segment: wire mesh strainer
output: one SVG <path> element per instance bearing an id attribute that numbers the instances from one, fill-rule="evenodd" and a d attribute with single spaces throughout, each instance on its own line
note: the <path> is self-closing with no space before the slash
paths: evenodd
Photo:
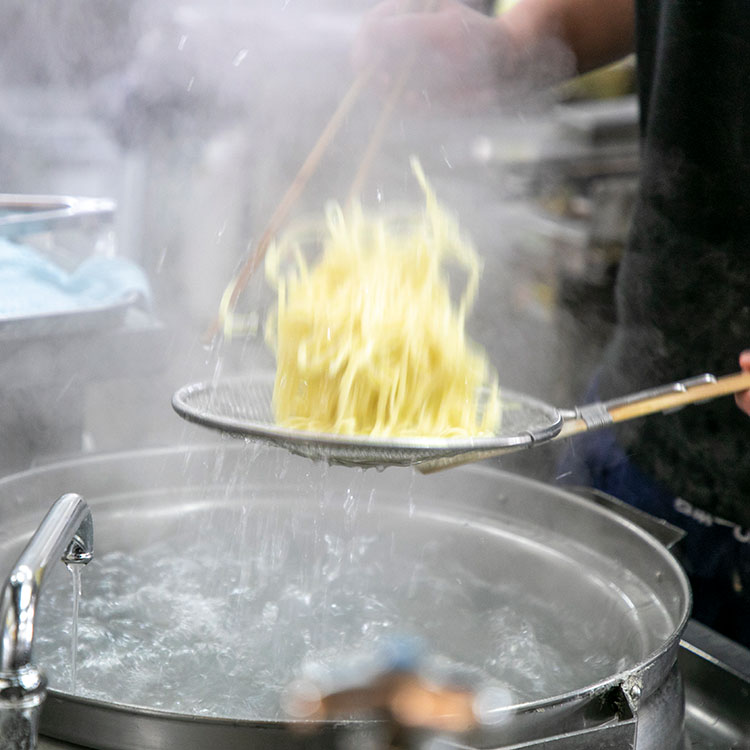
<path id="1" fill-rule="evenodd" d="M 285 428 L 275 423 L 272 409 L 273 373 L 260 373 L 252 376 L 242 376 L 184 386 L 175 393 L 172 401 L 174 409 L 187 420 L 234 436 L 263 441 L 286 449 L 298 455 L 342 465 L 366 467 L 408 466 L 427 461 L 456 457 L 476 451 L 490 451 L 517 450 L 555 437 L 563 426 L 563 414 L 555 408 L 535 399 L 506 391 L 501 392 L 502 423 L 494 435 L 479 437 L 438 438 L 432 437 L 379 437 L 322 433 Z"/>
<path id="2" fill-rule="evenodd" d="M 518 450 L 559 438 L 652 414 L 671 410 L 750 388 L 750 373 L 742 372 L 720 378 L 706 374 L 605 402 L 598 402 L 568 410 L 561 410 L 528 396 L 501 389 L 501 423 L 494 435 L 464 438 L 406 437 L 402 438 L 331 434 L 285 428 L 275 423 L 272 409 L 273 373 L 261 373 L 184 386 L 173 395 L 173 408 L 186 420 L 232 435 L 270 443 L 302 456 L 348 466 L 375 467 L 418 465 L 421 471 L 429 472 Z"/>

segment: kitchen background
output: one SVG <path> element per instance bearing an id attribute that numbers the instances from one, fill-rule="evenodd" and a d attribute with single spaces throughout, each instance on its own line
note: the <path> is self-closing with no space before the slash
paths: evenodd
<path id="1" fill-rule="evenodd" d="M 7 204 L 0 208 L 0 240 L 29 244 L 70 272 L 93 258 L 126 260 L 141 293 L 90 315 L 0 315 L 0 477 L 66 456 L 220 440 L 216 435 L 182 422 L 169 405 L 175 388 L 219 372 L 274 364 L 261 341 L 214 345 L 206 340 L 226 284 L 257 241 L 270 215 L 352 78 L 348 48 L 370 0 L 5 0 L 0 6 L 0 190 Z M 403 111 L 394 119 L 362 199 L 367 203 L 400 202 L 416 196 L 407 157 L 418 155 L 443 204 L 455 213 L 483 256 L 485 270 L 469 332 L 489 351 L 503 385 L 566 407 L 580 402 L 612 327 L 612 284 L 626 235 L 638 174 L 637 116 L 631 60 L 531 98 L 520 85 L 497 109 L 473 115 Z M 680 667 L 686 686 L 689 747 L 698 750 L 746 746 L 748 654 L 691 625 L 687 640 L 700 646 L 681 648 Z M 381 102 L 366 95 L 350 117 L 297 209 L 320 213 L 327 200 L 345 196 Z M 117 210 L 80 221 L 65 219 L 41 231 L 9 226 L 17 204 L 67 205 L 60 195 L 111 199 Z M 557 447 L 550 446 L 502 459 L 501 466 L 544 480 L 555 475 Z M 18 285 L 17 268 L 0 267 L 0 302 Z M 251 311 L 262 296 L 262 279 L 256 278 L 241 302 Z M 152 476 L 126 461 L 122 476 L 148 484 Z M 70 747 L 43 737 L 43 750 Z M 175 477 L 191 467 L 180 457 Z M 210 551 L 219 559 L 225 552 L 218 542 Z M 190 562 L 206 566 L 204 551 Z"/>
<path id="2" fill-rule="evenodd" d="M 56 252 L 71 269 L 93 255 L 125 257 L 144 271 L 151 290 L 119 315 L 104 315 L 82 328 L 51 320 L 47 328 L 30 329 L 9 316 L 0 327 L 0 474 L 69 454 L 213 438 L 182 423 L 169 406 L 173 390 L 222 368 L 273 366 L 263 344 L 242 342 L 211 349 L 205 340 L 225 285 L 257 240 L 266 221 L 351 80 L 348 48 L 370 0 L 253 0 L 210 2 L 130 2 L 106 0 L 47 3 L 7 0 L 0 10 L 0 191 L 5 194 L 104 197 L 116 202 L 114 218 L 72 229 L 63 223 L 50 232 L 24 235 L 23 240 Z M 467 116 L 434 111 L 401 113 L 395 117 L 363 195 L 363 201 L 402 201 L 415 196 L 407 158 L 417 153 L 442 202 L 457 215 L 483 257 L 485 269 L 469 331 L 489 352 L 504 385 L 566 407 L 579 403 L 612 323 L 612 281 L 626 232 L 638 172 L 637 115 L 632 90 L 632 65 L 626 60 L 619 66 L 531 98 L 520 89 L 494 110 Z M 380 105 L 376 96 L 365 96 L 353 112 L 298 206 L 298 211 L 321 212 L 327 199 L 344 197 Z M 546 449 L 503 460 L 508 467 L 543 478 L 554 472 L 554 451 Z M 257 279 L 248 295 L 262 292 Z"/>

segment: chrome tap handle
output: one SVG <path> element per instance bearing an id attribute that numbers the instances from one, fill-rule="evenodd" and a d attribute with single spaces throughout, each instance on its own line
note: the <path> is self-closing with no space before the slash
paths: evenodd
<path id="1" fill-rule="evenodd" d="M 0 747 L 4 750 L 33 750 L 36 746 L 39 714 L 46 695 L 46 678 L 31 662 L 36 606 L 45 574 L 51 563 L 59 559 L 68 564 L 87 564 L 93 557 L 93 525 L 89 508 L 83 498 L 75 494 L 65 494 L 56 501 L 21 554 L 5 582 L 0 596 Z"/>

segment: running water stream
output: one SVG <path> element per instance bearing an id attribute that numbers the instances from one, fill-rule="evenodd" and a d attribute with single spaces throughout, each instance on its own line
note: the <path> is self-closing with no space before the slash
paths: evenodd
<path id="1" fill-rule="evenodd" d="M 73 604 L 72 608 L 71 627 L 70 650 L 70 692 L 75 695 L 77 687 L 77 664 L 78 642 L 78 625 L 80 601 L 82 594 L 82 564 L 65 562 L 65 564 L 70 572 L 73 590 L 72 597 Z"/>

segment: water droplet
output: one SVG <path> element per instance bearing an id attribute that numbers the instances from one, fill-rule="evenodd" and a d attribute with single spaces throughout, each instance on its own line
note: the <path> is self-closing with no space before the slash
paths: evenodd
<path id="1" fill-rule="evenodd" d="M 232 64 L 237 67 L 244 61 L 250 51 L 246 49 L 241 49 L 236 55 L 234 59 Z"/>
<path id="2" fill-rule="evenodd" d="M 267 625 L 274 625 L 278 619 L 279 609 L 278 604 L 271 602 L 267 602 L 263 608 L 261 616 L 264 624 Z"/>

